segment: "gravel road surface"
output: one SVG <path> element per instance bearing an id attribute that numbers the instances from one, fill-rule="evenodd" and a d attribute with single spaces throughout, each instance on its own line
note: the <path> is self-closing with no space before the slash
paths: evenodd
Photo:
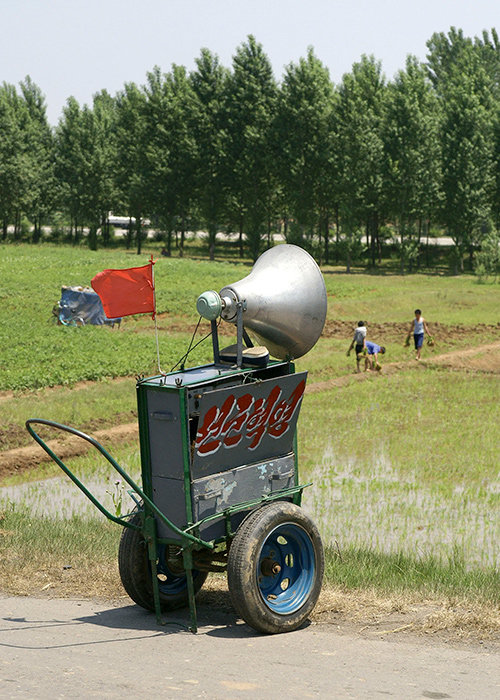
<path id="1" fill-rule="evenodd" d="M 82 600 L 12 597 L 0 596 L 0 698 L 10 698 L 195 698 L 339 698 L 455 698 L 488 700 L 500 697 L 500 652 L 486 643 L 460 648 L 425 639 L 406 639 L 393 635 L 366 638 L 337 629 L 335 625 L 311 625 L 294 633 L 270 636 L 258 635 L 229 613 L 203 608 L 199 611 L 200 630 L 196 636 L 185 630 L 187 615 L 177 612 L 164 627 L 157 626 L 154 616 L 127 602 L 119 605 Z"/>

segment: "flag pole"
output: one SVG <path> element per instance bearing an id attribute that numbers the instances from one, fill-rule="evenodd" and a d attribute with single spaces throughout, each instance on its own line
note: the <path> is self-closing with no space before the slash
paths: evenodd
<path id="1" fill-rule="evenodd" d="M 160 363 L 159 342 L 158 330 L 156 308 L 156 294 L 155 283 L 154 264 L 153 255 L 151 255 L 150 261 L 152 274 L 153 292 L 154 319 L 155 325 L 155 332 L 156 346 L 157 358 L 158 370 L 159 374 L 164 374 L 161 369 Z"/>

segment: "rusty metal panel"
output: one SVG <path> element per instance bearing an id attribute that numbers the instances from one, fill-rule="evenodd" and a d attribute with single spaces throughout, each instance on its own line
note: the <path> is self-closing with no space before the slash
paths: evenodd
<path id="1" fill-rule="evenodd" d="M 192 485 L 193 503 L 193 514 L 196 521 L 216 513 L 222 512 L 225 508 L 295 485 L 295 458 L 293 453 L 284 457 L 265 462 L 240 467 L 194 481 Z M 222 538 L 225 534 L 225 522 L 223 518 L 215 521 L 211 521 L 200 527 L 200 536 L 208 540 Z M 233 533 L 249 511 L 241 511 L 231 515 L 231 526 Z"/>
<path id="2" fill-rule="evenodd" d="M 247 464 L 268 461 L 293 451 L 293 440 L 305 386 L 307 373 L 304 372 L 251 383 L 207 393 L 200 398 L 200 413 L 191 466 L 192 478 L 196 479 Z"/>
<path id="3" fill-rule="evenodd" d="M 194 520 L 198 521 L 214 513 L 223 511 L 229 507 L 295 485 L 295 458 L 293 453 L 280 458 L 232 469 L 193 481 L 192 488 Z"/>

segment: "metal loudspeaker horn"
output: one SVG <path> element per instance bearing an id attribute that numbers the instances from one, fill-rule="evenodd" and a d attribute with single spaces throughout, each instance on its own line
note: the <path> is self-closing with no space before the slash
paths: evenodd
<path id="1" fill-rule="evenodd" d="M 200 315 L 212 321 L 220 315 L 226 321 L 236 324 L 240 335 L 243 327 L 265 345 L 272 356 L 281 359 L 296 359 L 306 354 L 315 344 L 321 335 L 326 318 L 327 304 L 326 288 L 322 274 L 314 259 L 302 248 L 287 243 L 269 249 L 258 258 L 249 275 L 235 283 L 226 286 L 219 292 L 206 292 L 198 297 L 197 308 Z"/>

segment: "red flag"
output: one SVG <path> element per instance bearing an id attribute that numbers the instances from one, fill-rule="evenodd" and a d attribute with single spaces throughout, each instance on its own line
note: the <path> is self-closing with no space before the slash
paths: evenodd
<path id="1" fill-rule="evenodd" d="M 155 308 L 153 274 L 153 259 L 146 266 L 124 269 L 106 269 L 96 275 L 91 281 L 91 285 L 100 298 L 107 317 L 111 319 L 136 314 L 151 312 L 154 319 L 155 313 Z"/>

